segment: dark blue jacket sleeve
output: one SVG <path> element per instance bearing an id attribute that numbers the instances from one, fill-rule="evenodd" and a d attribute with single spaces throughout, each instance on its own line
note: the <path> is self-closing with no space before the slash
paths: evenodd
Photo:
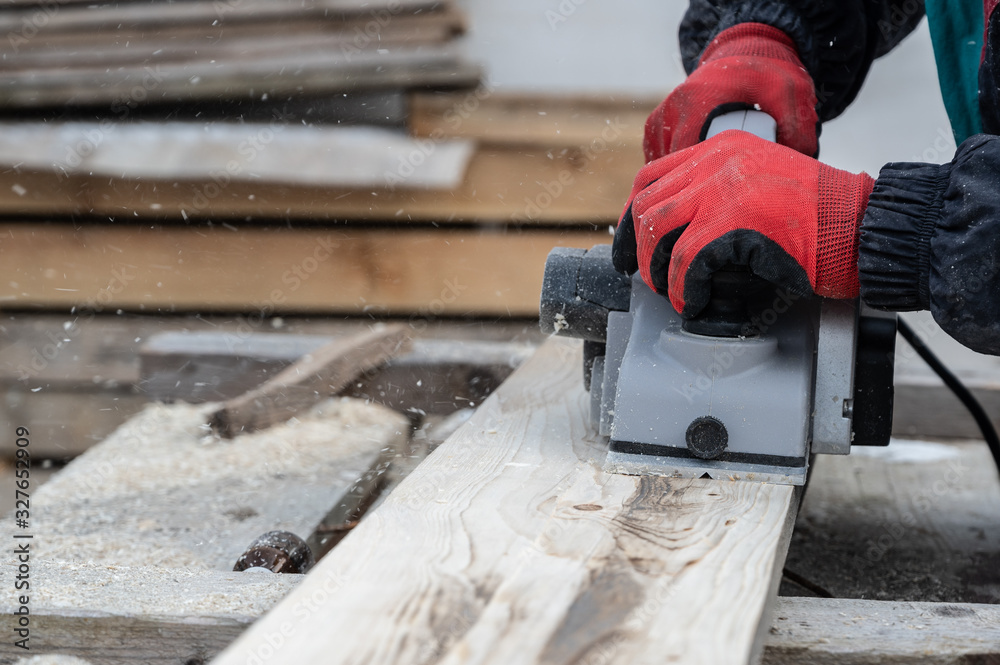
<path id="1" fill-rule="evenodd" d="M 692 0 L 679 30 L 682 59 L 688 72 L 692 72 L 704 48 L 721 31 L 736 24 L 748 22 L 764 23 L 782 30 L 794 40 L 804 65 L 813 77 L 819 102 L 816 110 L 823 121 L 836 117 L 853 101 L 862 85 L 873 60 L 887 52 L 915 28 L 924 14 L 923 0 Z"/>
<path id="2" fill-rule="evenodd" d="M 941 327 L 960 342 L 978 352 L 1000 356 L 1000 136 L 978 134 L 963 142 L 951 163 L 940 165 L 917 163 L 889 163 L 880 172 L 860 229 L 859 268 L 862 300 L 875 307 L 896 311 L 929 309 Z"/>

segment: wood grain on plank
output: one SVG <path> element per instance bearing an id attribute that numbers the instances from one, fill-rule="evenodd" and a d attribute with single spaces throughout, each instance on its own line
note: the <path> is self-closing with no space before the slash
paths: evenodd
<path id="1" fill-rule="evenodd" d="M 421 317 L 451 315 L 537 316 L 545 256 L 555 246 L 589 247 L 609 240 L 606 231 L 456 229 L 298 228 L 224 227 L 0 223 L 0 265 L 19 279 L 0 281 L 0 304 L 13 307 L 76 308 L 86 316 L 123 309 L 147 311 L 240 311 L 263 317 L 292 312 L 323 312 L 397 314 Z"/>
<path id="2" fill-rule="evenodd" d="M 272 649 L 271 663 L 576 663 L 599 657 L 607 663 L 747 663 L 755 657 L 767 625 L 766 606 L 779 574 L 798 494 L 791 486 L 605 475 L 600 469 L 604 451 L 588 430 L 579 344 L 553 339 L 482 405 L 470 422 L 443 444 L 306 577 L 306 581 L 217 660 L 220 665 L 243 663 L 263 649 Z M 276 633 L 284 638 L 277 648 L 268 643 Z"/>
<path id="3" fill-rule="evenodd" d="M 210 416 L 209 423 L 215 432 L 226 438 L 263 429 L 302 413 L 317 402 L 341 391 L 351 380 L 409 349 L 410 337 L 407 327 L 402 324 L 395 324 L 335 339 L 304 356 L 253 390 L 225 402 Z"/>

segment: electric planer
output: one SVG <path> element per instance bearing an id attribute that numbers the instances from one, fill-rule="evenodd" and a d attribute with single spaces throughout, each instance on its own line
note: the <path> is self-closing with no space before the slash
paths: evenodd
<path id="1" fill-rule="evenodd" d="M 649 288 L 637 273 L 630 278 L 614 271 L 610 244 L 587 249 L 555 248 L 546 261 L 540 308 L 541 328 L 547 333 L 584 339 L 584 382 L 590 393 L 592 425 L 608 440 L 606 472 L 741 480 L 804 485 L 812 453 L 849 454 L 852 445 L 887 445 L 891 431 L 896 314 L 875 312 L 859 302 L 798 296 L 756 277 L 744 266 L 731 265 L 713 274 L 711 302 L 698 317 L 686 321 L 674 311 L 668 299 Z M 720 115 L 712 122 L 707 137 L 727 129 L 740 129 L 774 141 L 776 123 L 765 113 L 749 110 Z"/>

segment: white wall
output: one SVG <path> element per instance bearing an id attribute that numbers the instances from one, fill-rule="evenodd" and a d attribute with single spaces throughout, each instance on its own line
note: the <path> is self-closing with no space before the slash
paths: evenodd
<path id="1" fill-rule="evenodd" d="M 491 80 L 503 91 L 548 92 L 554 94 L 586 93 L 648 98 L 662 95 L 684 78 L 678 55 L 677 26 L 687 6 L 686 0 L 461 0 L 470 18 L 471 30 L 465 44 L 470 58 L 485 64 Z M 866 170 L 875 175 L 885 161 L 921 159 L 944 161 L 949 159 L 954 147 L 938 87 L 926 22 L 892 53 L 875 64 L 857 101 L 838 119 L 825 125 L 821 141 L 821 160 L 853 171 Z"/>

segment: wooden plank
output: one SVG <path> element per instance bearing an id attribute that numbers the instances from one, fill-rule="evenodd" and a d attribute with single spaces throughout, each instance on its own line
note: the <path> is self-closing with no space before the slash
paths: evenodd
<path id="1" fill-rule="evenodd" d="M 553 246 L 589 247 L 608 240 L 607 231 L 509 231 L 502 229 L 442 229 L 302 228 L 225 227 L 40 224 L 0 223 L 0 264 L 18 279 L 0 281 L 0 304 L 6 307 L 76 308 L 85 315 L 122 309 L 144 311 L 239 311 L 265 317 L 296 312 L 321 312 L 399 314 L 418 319 L 442 315 L 536 316 L 545 257 Z"/>
<path id="2" fill-rule="evenodd" d="M 157 333 L 139 348 L 140 376 L 137 383 L 140 390 L 152 400 L 170 402 L 179 400 L 191 404 L 235 398 L 261 385 L 307 353 L 318 349 L 330 341 L 330 336 L 259 333 L 251 333 L 241 336 L 222 331 L 200 332 L 183 331 Z"/>
<path id="3" fill-rule="evenodd" d="M 641 150 L 645 120 L 662 99 L 622 99 L 608 96 L 538 95 L 504 93 L 487 84 L 474 92 L 414 92 L 411 96 L 410 130 L 413 135 L 427 137 L 439 135 L 455 138 L 466 138 L 495 144 L 572 147 L 589 144 L 597 138 L 612 144 Z"/>
<path id="4" fill-rule="evenodd" d="M 62 33 L 42 30 L 38 35 L 7 54 L 8 71 L 40 65 L 71 69 L 87 64 L 131 64 L 142 62 L 152 65 L 181 60 L 206 63 L 240 54 L 262 55 L 287 53 L 298 45 L 300 49 L 334 49 L 353 53 L 408 44 L 442 44 L 464 32 L 464 16 L 456 10 L 384 17 L 379 21 L 368 15 L 346 20 L 319 20 L 315 18 L 282 17 L 276 21 L 268 20 L 235 24 L 224 21 L 186 25 L 158 25 L 152 32 L 148 27 L 117 24 L 100 29 Z"/>
<path id="5" fill-rule="evenodd" d="M 403 189 L 420 188 L 450 190 L 460 185 L 475 147 L 471 142 L 462 140 L 438 141 L 431 151 L 399 131 L 373 127 L 297 126 L 278 116 L 269 123 L 140 122 L 117 125 L 97 122 L 0 122 L 0 136 L 9 137 L 0 142 L 0 163 L 26 169 L 51 170 L 57 179 L 76 173 L 139 181 L 193 181 L 213 184 L 215 192 L 233 182 L 294 184 L 346 188 L 385 188 L 387 176 L 413 153 L 422 157 L 398 186 Z"/>
<path id="6" fill-rule="evenodd" d="M 44 562 L 36 564 L 32 571 L 38 590 L 32 598 L 33 651 L 70 655 L 109 665 L 131 665 L 138 662 L 162 663 L 208 662 L 302 581 L 303 575 L 259 575 L 207 571 Z M 1000 609 L 996 605 L 921 603 L 835 599 L 778 598 L 764 653 L 763 665 L 953 665 L 993 662 L 1000 654 Z M 13 634 L 16 608 L 11 587 L 0 592 L 0 629 Z M 6 640 L 0 647 L 0 661 L 19 656 Z"/>
<path id="7" fill-rule="evenodd" d="M 330 400 L 299 416 L 297 421 L 242 437 L 238 446 L 213 436 L 204 425 L 215 405 L 151 405 L 31 493 L 32 554 L 40 559 L 112 565 L 230 570 L 253 539 L 271 530 L 287 530 L 307 539 L 337 505 L 366 498 L 353 491 L 358 484 L 370 488 L 389 460 L 406 444 L 410 427 L 406 418 L 385 408 L 355 400 Z M 34 423 L 22 423 L 31 431 Z"/>
<path id="8" fill-rule="evenodd" d="M 995 527 L 1000 520 L 1000 486 L 995 465 L 984 442 L 894 441 L 886 448 L 854 448 L 850 456 L 817 456 L 788 556 L 787 567 L 838 597 L 883 600 L 1000 603 L 1000 534 Z"/>
<path id="9" fill-rule="evenodd" d="M 25 23 L 48 32 L 90 30 L 101 27 L 118 25 L 158 27 L 172 23 L 211 23 L 215 21 L 237 22 L 246 21 L 265 21 L 291 17 L 336 18 L 342 19 L 351 17 L 408 14 L 451 5 L 443 0 L 376 0 L 369 2 L 354 0 L 310 0 L 303 2 L 296 0 L 224 0 L 220 2 L 112 2 L 96 7 L 79 7 L 74 5 L 85 0 L 61 0 L 57 11 L 52 11 L 52 4 L 15 1 L 19 5 L 41 5 L 19 9 L 11 8 L 0 13 L 0 29 L 26 38 L 31 31 L 22 32 Z"/>
<path id="10" fill-rule="evenodd" d="M 58 173 L 53 169 L 0 168 L 0 211 L 10 216 L 32 214 L 41 216 L 66 215 L 124 217 L 141 216 L 148 219 L 207 219 L 260 220 L 287 219 L 322 221 L 342 219 L 403 222 L 422 221 L 444 224 L 481 221 L 563 225 L 596 224 L 603 226 L 616 224 L 636 173 L 643 163 L 639 147 L 602 149 L 602 144 L 592 142 L 573 148 L 550 150 L 480 146 L 470 159 L 463 184 L 448 193 L 416 190 L 400 186 L 424 153 L 402 161 L 385 176 L 385 185 L 376 189 L 344 189 L 303 185 L 233 182 L 221 186 L 215 181 L 151 181 Z"/>
<path id="11" fill-rule="evenodd" d="M 1000 606 L 979 604 L 923 603 L 836 599 L 778 598 L 774 624 L 767 639 L 763 662 L 767 665 L 798 665 L 802 663 L 813 665 L 968 665 L 1000 662 Z"/>
<path id="12" fill-rule="evenodd" d="M 233 398 L 258 386 L 309 352 L 328 342 L 329 336 L 256 333 L 238 337 L 229 332 L 205 332 L 164 333 L 154 336 L 141 349 L 141 376 L 138 382 L 139 389 L 152 400 L 196 403 Z M 401 412 L 418 412 L 447 415 L 457 410 L 476 406 L 534 351 L 534 345 L 467 340 L 414 339 L 411 350 L 388 360 L 378 371 L 367 372 L 349 385 L 344 394 L 373 401 Z"/>
<path id="13" fill-rule="evenodd" d="M 264 429 L 300 414 L 319 401 L 340 392 L 346 385 L 362 373 L 369 371 L 409 348 L 409 334 L 405 325 L 395 324 L 388 326 L 378 326 L 372 330 L 336 339 L 306 355 L 258 387 L 238 397 L 228 400 L 212 413 L 208 421 L 213 430 L 224 438 L 230 438 Z"/>
<path id="14" fill-rule="evenodd" d="M 243 663 L 267 650 L 270 662 L 503 663 L 637 662 L 744 663 L 752 661 L 768 628 L 767 605 L 778 579 L 799 493 L 792 486 L 606 475 L 599 469 L 604 450 L 588 431 L 579 344 L 553 339 L 482 405 L 472 419 L 422 464 L 276 607 L 215 661 L 219 665 Z M 322 589 L 324 600 L 309 616 L 291 616 L 302 602 Z M 268 645 L 268 636 L 282 635 L 284 644 Z"/>
<path id="15" fill-rule="evenodd" d="M 169 62 L 152 66 L 142 63 L 113 67 L 90 65 L 66 71 L 52 68 L 38 68 L 0 73 L 0 108 L 68 105 L 105 105 L 121 111 L 129 104 L 205 100 L 260 98 L 264 94 L 271 98 L 292 97 L 306 93 L 328 93 L 389 87 L 449 86 L 468 87 L 478 84 L 481 73 L 479 68 L 464 61 L 453 46 L 399 47 L 386 53 L 344 53 L 339 49 L 260 57 L 246 55 L 237 59 L 198 64 Z"/>
<path id="16" fill-rule="evenodd" d="M 143 409 L 148 402 L 147 398 L 125 389 L 102 390 L 92 385 L 88 389 L 31 391 L 18 386 L 7 386 L 0 404 L 0 422 L 30 427 L 36 436 L 32 446 L 32 455 L 37 459 L 65 460 L 76 457 L 108 436 L 129 418 Z M 1 441 L 0 455 L 12 459 L 16 453 L 15 441 Z"/>

